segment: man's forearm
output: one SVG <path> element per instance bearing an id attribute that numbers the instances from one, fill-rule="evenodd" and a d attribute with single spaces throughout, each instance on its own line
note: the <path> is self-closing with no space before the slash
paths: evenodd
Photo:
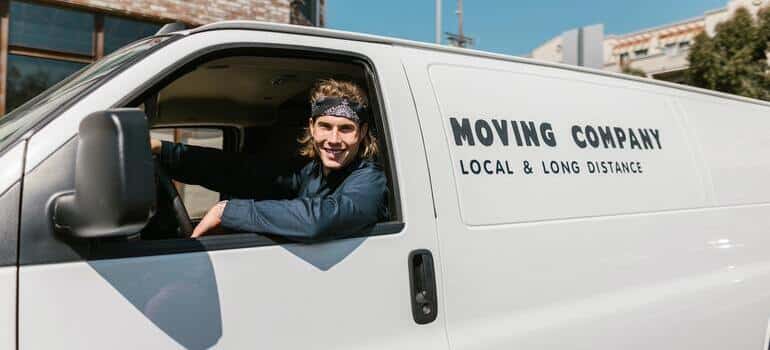
<path id="1" fill-rule="evenodd" d="M 243 154 L 224 152 L 218 149 L 166 142 L 162 142 L 159 159 L 168 171 L 170 176 L 176 180 L 189 184 L 194 184 L 203 186 L 214 191 L 236 196 L 252 196 L 259 193 L 272 182 L 272 177 L 264 172 L 254 169 L 254 162 Z"/>
<path id="2" fill-rule="evenodd" d="M 301 241 L 316 241 L 353 233 L 368 226 L 372 225 L 378 221 L 378 209 L 366 203 L 358 205 L 350 198 L 343 196 L 333 195 L 324 197 L 308 198 L 302 198 L 290 200 L 267 200 L 263 201 L 243 200 L 230 200 L 224 210 L 221 223 L 223 227 L 240 232 L 265 233 L 274 234 Z"/>

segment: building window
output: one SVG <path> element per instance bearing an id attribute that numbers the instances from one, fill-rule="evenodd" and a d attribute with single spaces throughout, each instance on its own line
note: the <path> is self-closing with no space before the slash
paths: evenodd
<path id="1" fill-rule="evenodd" d="M 23 1 L 13 0 L 4 7 L 0 4 L 0 15 L 8 16 L 8 33 L 0 33 L 8 35 L 7 68 L 0 78 L 6 80 L 6 95 L 0 95 L 0 117 L 86 65 L 133 41 L 152 35 L 160 28 L 160 24 L 141 21 L 72 9 Z"/>
<path id="2" fill-rule="evenodd" d="M 303 9 L 303 14 L 307 18 L 313 23 L 315 24 L 317 21 L 317 13 L 318 9 L 317 2 L 316 0 L 305 0 L 305 5 Z"/>
<path id="3" fill-rule="evenodd" d="M 620 63 L 621 66 L 627 64 L 629 61 L 629 54 L 628 52 L 624 52 L 619 55 L 619 59 Z"/>
<path id="4" fill-rule="evenodd" d="M 293 24 L 297 24 L 311 26 L 319 26 L 319 21 L 320 17 L 319 10 L 320 12 L 319 0 L 292 0 L 290 5 L 291 7 L 291 14 L 290 22 Z"/>
<path id="5" fill-rule="evenodd" d="M 104 21 L 104 55 L 108 54 L 127 44 L 142 38 L 153 35 L 161 28 L 161 25 L 153 23 L 139 21 L 110 16 L 105 16 Z"/>
<path id="6" fill-rule="evenodd" d="M 33 57 L 18 55 L 8 55 L 8 61 L 6 99 L 6 110 L 11 111 L 25 102 L 61 80 L 85 66 L 85 63 L 70 62 L 66 61 Z"/>
<path id="7" fill-rule="evenodd" d="M 648 55 L 648 49 L 644 48 L 646 49 L 639 49 L 634 51 L 634 56 L 638 58 L 645 57 Z"/>
<path id="8" fill-rule="evenodd" d="M 673 56 L 677 54 L 677 43 L 669 43 L 665 45 L 663 49 L 664 54 L 665 54 L 669 56 Z"/>
<path id="9" fill-rule="evenodd" d="M 680 45 L 678 45 L 681 50 L 684 50 L 689 49 L 689 48 L 691 45 L 690 41 L 683 41 L 678 44 Z"/>
<path id="10" fill-rule="evenodd" d="M 87 55 L 93 55 L 93 45 L 94 15 L 78 11 L 14 1 L 10 5 L 9 20 L 9 45 L 18 46 Z"/>

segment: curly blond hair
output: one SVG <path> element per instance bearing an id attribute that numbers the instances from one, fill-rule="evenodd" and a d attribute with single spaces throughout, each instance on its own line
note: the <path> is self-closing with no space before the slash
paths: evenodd
<path id="1" fill-rule="evenodd" d="M 354 83 L 349 81 L 342 81 L 331 79 L 324 79 L 318 81 L 310 92 L 310 102 L 311 104 L 323 97 L 327 97 L 346 98 L 350 101 L 357 103 L 368 108 L 368 101 L 367 96 L 363 89 Z M 364 159 L 374 159 L 379 153 L 378 141 L 372 130 L 366 123 L 362 123 L 359 127 L 367 126 L 367 130 L 361 143 L 358 152 L 358 156 Z M 299 151 L 300 155 L 310 158 L 315 158 L 319 155 L 308 126 L 298 141 L 302 146 Z"/>

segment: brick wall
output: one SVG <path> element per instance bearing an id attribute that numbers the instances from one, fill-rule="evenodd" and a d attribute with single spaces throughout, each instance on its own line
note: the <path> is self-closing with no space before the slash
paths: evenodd
<path id="1" fill-rule="evenodd" d="M 290 23 L 290 0 L 43 0 L 40 2 L 90 9 L 96 9 L 115 14 L 148 19 L 163 22 L 180 21 L 194 25 L 199 25 L 224 20 L 257 20 L 284 23 Z"/>

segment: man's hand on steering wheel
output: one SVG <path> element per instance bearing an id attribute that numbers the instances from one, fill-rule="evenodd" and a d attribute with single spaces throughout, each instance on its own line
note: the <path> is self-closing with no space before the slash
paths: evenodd
<path id="1" fill-rule="evenodd" d="M 192 238 L 196 238 L 215 231 L 221 226 L 221 220 L 227 201 L 221 201 L 212 207 L 193 230 L 191 221 L 175 187 L 163 169 L 158 161 L 156 164 L 159 181 L 161 186 L 167 193 L 172 200 L 172 205 L 175 215 L 183 234 L 188 235 Z M 161 151 L 162 145 L 161 141 L 151 137 L 150 142 L 151 152 L 155 155 L 159 155 Z"/>
<path id="2" fill-rule="evenodd" d="M 158 184 L 171 201 L 171 207 L 183 237 L 188 237 L 192 235 L 193 231 L 193 226 L 183 202 L 176 188 L 171 179 L 164 170 L 157 157 L 155 161 L 156 173 Z M 151 152 L 155 155 L 158 155 L 161 151 L 161 141 L 151 138 L 150 143 Z"/>

